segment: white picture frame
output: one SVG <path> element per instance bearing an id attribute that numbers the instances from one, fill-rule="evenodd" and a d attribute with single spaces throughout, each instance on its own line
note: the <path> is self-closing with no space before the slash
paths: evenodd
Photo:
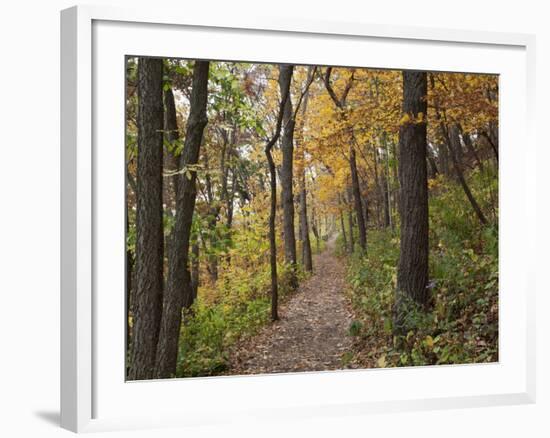
<path id="1" fill-rule="evenodd" d="M 121 9 L 80 5 L 61 12 L 61 426 L 75 432 L 201 424 L 283 416 L 295 418 L 317 416 L 530 403 L 535 401 L 535 349 L 534 270 L 522 258 L 522 252 L 534 247 L 536 228 L 534 214 L 536 177 L 531 169 L 535 169 L 534 110 L 534 36 L 529 35 L 333 22 L 320 22 L 287 18 L 247 17 L 229 22 L 214 15 L 196 16 L 177 11 Z M 370 67 L 482 72 L 501 74 L 500 243 L 501 302 L 500 317 L 500 363 L 494 364 L 290 374 L 271 376 L 232 377 L 124 383 L 124 320 L 120 311 L 124 293 L 115 294 L 124 273 L 119 258 L 124 236 L 124 223 L 118 214 L 123 208 L 124 174 L 120 159 L 123 155 L 124 137 L 119 137 L 124 115 L 124 62 L 123 55 L 149 55 L 175 57 L 347 65 Z M 514 228 L 520 222 L 527 228 L 528 239 L 514 235 Z M 194 403 L 170 403 L 183 390 Z M 174 37 L 196 42 L 193 47 L 166 42 Z M 369 60 L 358 56 L 356 62 L 350 57 L 354 50 L 364 55 L 364 48 L 372 50 Z M 521 143 L 521 156 L 511 145 Z M 144 402 L 139 406 L 131 403 L 139 398 Z M 508 182 L 513 168 L 515 182 Z"/>

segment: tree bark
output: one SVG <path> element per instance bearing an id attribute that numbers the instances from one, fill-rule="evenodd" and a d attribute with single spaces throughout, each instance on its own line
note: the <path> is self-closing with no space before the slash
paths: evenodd
<path id="1" fill-rule="evenodd" d="M 268 163 L 270 178 L 270 188 L 271 200 L 270 205 L 269 228 L 270 256 L 271 284 L 271 317 L 272 321 L 278 320 L 278 281 L 277 270 L 276 233 L 275 226 L 277 203 L 276 170 L 275 165 L 271 153 L 271 149 L 266 149 L 266 156 Z"/>
<path id="2" fill-rule="evenodd" d="M 162 321 L 157 352 L 156 373 L 158 378 L 170 377 L 175 375 L 182 314 L 182 308 L 189 308 L 193 302 L 193 288 L 188 263 L 191 228 L 196 196 L 196 170 L 190 167 L 198 162 L 201 143 L 204 129 L 207 123 L 207 116 L 206 111 L 209 62 L 203 61 L 196 61 L 194 67 L 189 116 L 187 122 L 184 147 L 179 162 L 179 171 L 176 184 L 176 215 L 169 248 L 169 258 L 167 288 L 164 299 Z"/>
<path id="3" fill-rule="evenodd" d="M 138 58 L 138 121 L 137 186 L 136 201 L 137 205 L 136 226 L 136 259 L 135 264 L 136 274 L 135 297 L 133 308 L 134 319 L 128 379 L 133 380 L 149 379 L 154 377 L 156 348 L 159 335 L 162 302 L 163 280 L 163 258 L 164 248 L 162 199 L 163 195 L 162 170 L 163 158 L 163 83 L 163 63 L 162 59 Z"/>
<path id="4" fill-rule="evenodd" d="M 392 197 L 390 181 L 391 181 L 390 168 L 389 161 L 390 163 L 390 153 L 388 145 L 386 136 L 384 135 L 385 162 L 385 202 L 386 206 L 385 209 L 387 213 L 387 223 L 393 231 L 394 225 L 392 215 L 391 197 Z"/>
<path id="5" fill-rule="evenodd" d="M 355 210 L 357 221 L 359 240 L 359 244 L 363 252 L 365 252 L 367 248 L 365 220 L 363 210 L 359 179 L 357 169 L 355 148 L 351 145 L 350 150 L 350 167 L 352 182 L 352 189 L 354 200 Z"/>
<path id="6" fill-rule="evenodd" d="M 495 143 L 491 137 L 493 137 L 485 131 L 481 130 L 483 131 L 479 131 L 479 135 L 483 137 L 486 140 L 494 154 L 496 162 L 498 163 L 499 159 L 498 144 L 495 144 Z"/>
<path id="7" fill-rule="evenodd" d="M 312 231 L 315 237 L 316 241 L 316 249 L 318 253 L 320 250 L 320 238 L 319 231 L 317 223 L 317 218 L 315 212 L 315 208 L 313 208 L 312 215 L 312 221 L 311 219 L 312 227 Z"/>
<path id="8" fill-rule="evenodd" d="M 282 163 L 280 171 L 281 185 L 281 191 L 283 215 L 283 227 L 285 260 L 291 267 L 291 277 L 290 281 L 291 287 L 297 287 L 296 267 L 297 259 L 294 220 L 293 172 L 294 131 L 295 127 L 295 120 L 293 114 L 291 96 L 289 94 L 286 100 L 283 113 L 283 127 L 281 139 Z M 279 84 L 281 95 L 283 95 L 286 84 L 291 81 L 293 72 L 293 65 L 279 65 Z"/>
<path id="9" fill-rule="evenodd" d="M 467 150 L 473 157 L 480 170 L 483 172 L 484 168 L 483 164 L 473 144 L 471 137 L 469 133 L 465 133 L 460 125 L 458 125 L 459 130 L 464 144 Z"/>
<path id="10" fill-rule="evenodd" d="M 379 172 L 378 167 L 378 161 L 379 155 L 376 146 L 373 146 L 374 177 L 375 181 L 377 198 L 376 201 L 376 212 L 378 225 L 385 226 L 386 218 L 383 219 L 382 215 L 385 214 L 384 209 L 385 199 L 383 189 L 383 172 Z M 367 220 L 368 223 L 368 217 Z"/>
<path id="11" fill-rule="evenodd" d="M 355 247 L 354 233 L 353 226 L 354 228 L 353 207 L 353 197 L 351 187 L 348 187 L 348 207 L 349 205 L 348 212 L 349 237 L 349 250 L 350 254 L 353 254 Z"/>
<path id="12" fill-rule="evenodd" d="M 198 288 L 200 281 L 199 275 L 200 271 L 200 260 L 199 262 L 200 250 L 198 240 L 192 244 L 191 251 L 192 255 L 191 268 L 191 274 L 190 272 L 193 297 L 193 302 L 197 298 Z"/>
<path id="13" fill-rule="evenodd" d="M 275 227 L 277 203 L 276 170 L 275 164 L 272 156 L 271 151 L 280 136 L 283 120 L 286 103 L 290 96 L 290 89 L 292 70 L 289 74 L 283 75 L 283 79 L 279 78 L 281 94 L 281 98 L 275 132 L 272 137 L 267 143 L 264 151 L 267 159 L 270 176 L 270 205 L 269 228 L 270 254 L 271 286 L 271 318 L 273 321 L 278 320 L 278 288 L 277 265 L 276 231 Z"/>
<path id="14" fill-rule="evenodd" d="M 427 158 L 429 166 L 430 166 L 430 178 L 436 178 L 439 172 L 435 159 L 431 151 L 429 145 L 428 147 L 427 154 Z"/>
<path id="15" fill-rule="evenodd" d="M 475 199 L 466 181 L 458 159 L 456 151 L 460 145 L 459 129 L 456 125 L 452 125 L 450 129 L 446 130 L 447 136 L 447 145 L 449 149 L 449 153 L 457 177 L 471 205 L 479 220 L 484 226 L 488 223 L 479 205 Z"/>
<path id="16" fill-rule="evenodd" d="M 344 250 L 347 251 L 348 249 L 347 237 L 346 233 L 344 217 L 343 212 L 344 204 L 342 203 L 342 199 L 340 193 L 338 197 L 339 203 L 339 214 L 341 230 L 342 230 L 343 242 Z"/>
<path id="17" fill-rule="evenodd" d="M 309 226 L 307 217 L 307 194 L 305 184 L 305 176 L 303 173 L 301 177 L 300 200 L 300 235 L 302 246 L 302 261 L 304 268 L 307 272 L 311 272 L 313 269 L 311 244 L 309 236 Z"/>
<path id="18" fill-rule="evenodd" d="M 302 263 L 305 271 L 312 272 L 313 268 L 311 244 L 310 240 L 307 207 L 307 193 L 306 186 L 305 161 L 304 127 L 309 96 L 309 89 L 307 89 L 304 96 L 301 111 L 302 116 L 301 123 L 298 133 L 299 142 L 297 142 L 301 153 L 301 157 L 299 169 L 299 201 L 300 209 L 299 213 L 300 223 L 300 236 L 302 251 Z M 309 80 L 313 80 L 313 71 L 311 66 L 308 70 L 308 76 Z"/>
<path id="19" fill-rule="evenodd" d="M 387 228 L 391 226 L 391 222 L 390 201 L 389 196 L 390 196 L 388 184 L 388 177 L 385 171 L 382 174 L 382 190 L 383 200 L 382 198 L 383 206 L 383 228 Z"/>
<path id="20" fill-rule="evenodd" d="M 130 320 L 130 315 L 132 307 L 132 289 L 133 263 L 134 263 L 132 254 L 129 248 L 127 248 L 126 253 L 126 306 L 127 310 L 126 319 L 126 350 L 128 353 L 130 348 L 131 342 L 131 331 L 129 322 Z M 126 216 L 126 236 L 129 232 L 129 225 L 128 210 Z"/>
<path id="21" fill-rule="evenodd" d="M 164 104 L 165 108 L 164 127 L 164 133 L 167 143 L 170 144 L 170 151 L 166 147 L 163 161 L 164 167 L 164 171 L 168 171 L 175 173 L 178 169 L 178 159 L 176 151 L 177 143 L 180 138 L 177 122 L 177 115 L 173 90 L 169 88 L 164 91 Z M 165 180 L 163 190 L 163 201 L 168 210 L 171 214 L 171 210 L 174 206 L 176 195 L 176 188 L 177 174 Z"/>
<path id="22" fill-rule="evenodd" d="M 400 209 L 401 225 L 400 254 L 397 277 L 397 285 L 394 321 L 394 328 L 397 333 L 402 332 L 404 319 L 407 311 L 406 301 L 407 297 L 422 305 L 427 305 L 428 298 L 428 217 L 427 163 L 426 159 L 427 143 L 426 137 L 427 133 L 425 117 L 427 113 L 427 77 L 425 72 L 403 71 L 403 112 L 409 116 L 410 120 L 402 125 L 399 132 L 399 176 L 401 191 Z M 423 120 L 418 120 L 420 113 Z"/>

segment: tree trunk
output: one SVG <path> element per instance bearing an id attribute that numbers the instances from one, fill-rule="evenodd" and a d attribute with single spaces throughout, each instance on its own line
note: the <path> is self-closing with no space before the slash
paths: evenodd
<path id="1" fill-rule="evenodd" d="M 446 176 L 448 176 L 452 173 L 450 172 L 449 157 L 449 152 L 447 146 L 444 144 L 439 144 L 438 146 L 439 164 L 439 170 L 440 168 L 442 174 Z"/>
<path id="2" fill-rule="evenodd" d="M 400 211 L 401 223 L 400 255 L 398 267 L 394 327 L 396 333 L 402 333 L 404 320 L 408 310 L 406 304 L 407 297 L 422 305 L 426 305 L 428 301 L 428 226 L 428 210 L 427 165 L 426 157 L 427 147 L 427 132 L 425 119 L 419 122 L 418 115 L 422 114 L 424 118 L 427 113 L 427 77 L 425 72 L 403 71 L 403 113 L 408 114 L 411 119 L 400 127 L 399 136 L 399 177 L 401 189 Z"/>
<path id="3" fill-rule="evenodd" d="M 379 172 L 378 167 L 378 152 L 376 146 L 373 146 L 373 152 L 374 174 L 375 180 L 377 200 L 376 207 L 376 212 L 378 225 L 384 226 L 385 222 L 385 217 L 383 222 L 382 216 L 384 213 L 384 206 L 383 179 L 383 172 Z M 368 223 L 368 217 L 367 220 Z"/>
<path id="4" fill-rule="evenodd" d="M 343 240 L 343 246 L 345 251 L 349 250 L 348 249 L 348 246 L 346 232 L 344 218 L 343 212 L 344 204 L 343 204 L 341 199 L 341 195 L 339 193 L 339 210 L 340 224 L 342 232 Z"/>
<path id="5" fill-rule="evenodd" d="M 383 228 L 387 228 L 391 226 L 391 221 L 390 202 L 389 195 L 390 197 L 389 188 L 388 177 L 386 172 L 382 172 L 382 180 L 381 184 L 382 188 L 383 216 Z"/>
<path id="6" fill-rule="evenodd" d="M 277 203 L 276 172 L 275 164 L 271 154 L 271 150 L 266 149 L 266 154 L 270 175 L 270 188 L 271 200 L 270 205 L 269 228 L 270 254 L 271 282 L 271 317 L 272 321 L 278 320 L 278 289 L 277 266 L 276 239 L 276 233 L 275 226 Z"/>
<path id="7" fill-rule="evenodd" d="M 140 380 L 154 378 L 156 348 L 159 334 L 162 305 L 164 236 L 163 231 L 163 213 L 162 200 L 163 192 L 162 173 L 163 151 L 163 83 L 163 63 L 162 59 L 138 58 L 138 121 L 137 186 L 136 201 L 137 205 L 136 228 L 136 277 L 134 311 L 134 319 L 128 380 Z"/>
<path id="8" fill-rule="evenodd" d="M 354 233 L 353 202 L 353 197 L 351 187 L 348 187 L 347 191 L 348 193 L 348 215 L 349 237 L 349 250 L 350 254 L 353 254 L 355 248 Z"/>
<path id="9" fill-rule="evenodd" d="M 171 147 L 165 148 L 164 161 L 163 159 L 164 171 L 175 173 L 178 169 L 178 159 L 176 151 L 177 143 L 180 137 L 177 122 L 177 115 L 173 90 L 169 88 L 164 91 L 164 104 L 165 108 L 164 127 L 164 132 L 166 141 Z M 164 179 L 163 201 L 166 206 L 166 210 L 171 213 L 171 210 L 174 206 L 176 195 L 176 190 L 177 174 L 170 178 Z"/>
<path id="10" fill-rule="evenodd" d="M 456 151 L 460 146 L 459 128 L 455 125 L 452 125 L 447 131 L 447 141 L 451 159 L 457 177 L 472 207 L 478 218 L 483 225 L 487 225 L 487 221 L 482 211 L 474 197 L 466 181 L 458 159 Z"/>
<path id="11" fill-rule="evenodd" d="M 218 256 L 216 252 L 218 244 L 218 237 L 217 224 L 218 220 L 219 208 L 215 207 L 211 207 L 209 210 L 207 223 L 208 223 L 210 246 L 210 253 L 208 256 L 208 271 L 210 275 L 211 280 L 214 284 L 218 279 Z"/>
<path id="12" fill-rule="evenodd" d="M 392 215 L 392 210 L 391 199 L 392 195 L 391 190 L 391 185 L 390 183 L 391 179 L 389 162 L 390 160 L 390 153 L 389 148 L 387 142 L 386 136 L 384 134 L 384 147 L 386 152 L 385 155 L 386 160 L 385 165 L 385 201 L 386 205 L 385 209 L 387 213 L 387 222 L 393 231 L 394 225 Z"/>
<path id="13" fill-rule="evenodd" d="M 459 124 L 458 127 L 464 144 L 467 150 L 473 157 L 480 170 L 483 172 L 484 168 L 483 164 L 477 152 L 476 151 L 471 138 L 470 134 L 464 132 L 461 126 Z"/>
<path id="14" fill-rule="evenodd" d="M 289 94 L 286 100 L 283 113 L 283 129 L 281 139 L 282 163 L 280 171 L 281 185 L 281 191 L 283 215 L 283 228 L 284 242 L 285 260 L 291 267 L 291 277 L 290 281 L 291 287 L 297 287 L 296 266 L 297 260 L 294 221 L 293 173 L 293 164 L 294 136 L 295 120 L 293 116 L 291 97 Z M 281 95 L 287 82 L 291 82 L 293 71 L 293 65 L 279 65 L 279 84 Z"/>
<path id="15" fill-rule="evenodd" d="M 191 228 L 196 196 L 196 171 L 188 166 L 197 164 L 204 130 L 207 123 L 207 116 L 206 111 L 209 62 L 203 61 L 196 61 L 194 67 L 189 116 L 187 122 L 184 147 L 179 162 L 179 169 L 181 173 L 177 174 L 176 199 L 176 215 L 169 248 L 169 255 L 167 289 L 164 297 L 162 321 L 157 352 L 157 378 L 171 377 L 175 374 L 179 341 L 179 337 L 182 315 L 182 308 L 189 308 L 193 302 L 193 290 L 188 263 Z"/>
<path id="16" fill-rule="evenodd" d="M 320 239 L 319 230 L 317 224 L 317 220 L 315 214 L 315 212 L 313 212 L 312 217 L 312 231 L 315 237 L 316 241 L 316 249 L 318 253 L 320 250 Z"/>
<path id="17" fill-rule="evenodd" d="M 429 146 L 428 145 L 427 156 L 428 163 L 430 166 L 430 178 L 436 178 L 439 172 L 436 162 Z"/>
<path id="18" fill-rule="evenodd" d="M 394 142 L 391 142 L 391 147 L 392 155 L 394 158 L 394 162 L 391 167 L 392 169 L 392 175 L 393 183 L 398 186 L 394 190 L 394 194 L 393 198 L 394 204 L 394 211 L 399 211 L 400 199 L 400 186 L 398 174 L 398 167 L 396 159 L 398 155 L 397 149 L 398 145 Z"/>
<path id="19" fill-rule="evenodd" d="M 290 87 L 292 75 L 292 69 L 289 74 L 284 74 L 280 75 L 279 80 L 281 95 L 281 99 L 275 132 L 273 136 L 266 145 L 265 150 L 270 176 L 270 205 L 269 228 L 270 254 L 271 282 L 271 318 L 273 321 L 278 320 L 278 289 L 277 266 L 276 231 L 275 227 L 277 203 L 276 169 L 271 150 L 279 138 L 282 126 L 285 109 L 287 101 L 290 97 Z M 281 67 L 280 72 L 286 71 Z"/>
<path id="20" fill-rule="evenodd" d="M 307 216 L 307 194 L 305 184 L 305 176 L 303 173 L 301 177 L 300 202 L 300 234 L 302 246 L 302 262 L 306 271 L 310 272 L 313 270 L 311 245 L 309 235 L 309 226 Z"/>
<path id="21" fill-rule="evenodd" d="M 357 223 L 359 235 L 359 243 L 362 251 L 365 252 L 367 248 L 365 220 L 363 210 L 359 180 L 357 169 L 355 148 L 354 150 L 353 145 L 350 149 L 350 168 L 352 180 L 352 186 Z"/>
<path id="22" fill-rule="evenodd" d="M 498 163 L 499 159 L 498 145 L 493 142 L 495 141 L 492 140 L 490 135 L 485 131 L 479 131 L 479 135 L 483 137 L 486 140 L 494 154 L 496 162 Z"/>
<path id="23" fill-rule="evenodd" d="M 127 248 L 126 253 L 126 307 L 127 311 L 126 318 L 126 351 L 128 352 L 131 344 L 130 323 L 129 325 L 132 302 L 132 286 L 133 264 L 134 263 L 132 254 L 129 248 Z M 126 236 L 129 232 L 129 224 L 128 211 L 126 214 Z"/>
<path id="24" fill-rule="evenodd" d="M 199 259 L 200 253 L 200 249 L 198 239 L 192 244 L 191 251 L 192 255 L 191 266 L 191 274 L 190 272 L 193 297 L 193 302 L 197 298 L 198 292 L 198 288 L 200 281 L 199 277 L 200 269 L 200 263 Z"/>
<path id="25" fill-rule="evenodd" d="M 300 209 L 299 213 L 300 221 L 300 236 L 302 251 L 302 261 L 305 271 L 310 272 L 313 270 L 311 245 L 309 233 L 309 229 L 307 209 L 307 193 L 306 186 L 305 163 L 305 156 L 304 131 L 303 133 L 307 109 L 309 94 L 307 89 L 303 98 L 301 111 L 302 115 L 301 124 L 298 133 L 299 141 L 297 142 L 301 153 L 301 157 L 299 169 L 299 189 L 300 187 L 299 201 Z M 313 79 L 313 74 L 312 67 L 309 67 L 308 72 L 308 78 Z"/>

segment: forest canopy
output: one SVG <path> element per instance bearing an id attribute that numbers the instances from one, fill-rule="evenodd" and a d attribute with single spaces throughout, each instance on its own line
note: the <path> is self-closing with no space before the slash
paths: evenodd
<path id="1" fill-rule="evenodd" d="M 498 361 L 498 76 L 477 74 L 128 57 L 126 62 L 127 300 L 127 378 L 131 380 L 214 375 L 481 362 Z"/>

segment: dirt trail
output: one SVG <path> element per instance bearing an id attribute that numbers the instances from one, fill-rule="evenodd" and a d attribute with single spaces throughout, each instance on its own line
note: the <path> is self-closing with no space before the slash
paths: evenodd
<path id="1" fill-rule="evenodd" d="M 342 353 L 351 350 L 351 338 L 346 334 L 352 319 L 344 293 L 344 266 L 334 253 L 334 238 L 327 243 L 327 249 L 314 257 L 314 274 L 300 285 L 296 292 L 280 310 L 280 320 L 265 327 L 258 335 L 237 344 L 230 355 L 230 364 L 229 374 L 249 374 L 333 370 L 347 368 L 342 363 Z"/>

